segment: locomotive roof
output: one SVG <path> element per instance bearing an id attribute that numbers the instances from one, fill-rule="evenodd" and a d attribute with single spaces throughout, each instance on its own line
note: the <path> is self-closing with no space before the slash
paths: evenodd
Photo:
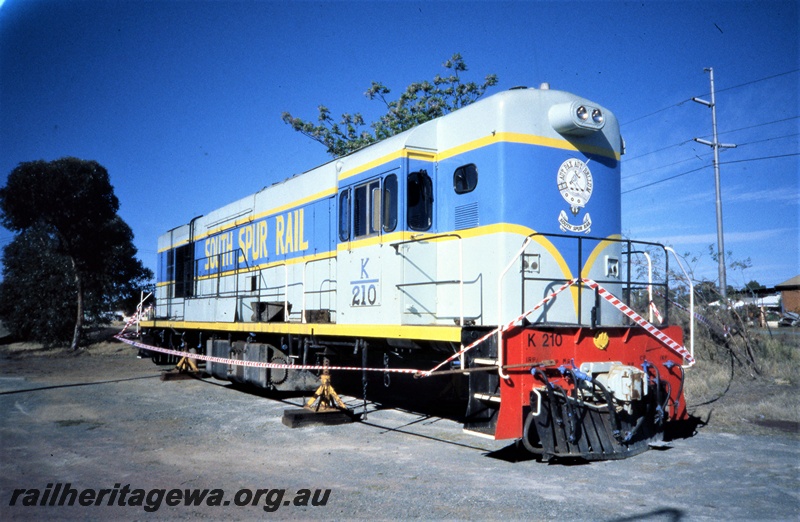
<path id="1" fill-rule="evenodd" d="M 610 111 L 586 99 L 567 92 L 545 88 L 515 88 L 488 96 L 449 114 L 424 123 L 391 137 L 265 187 L 258 191 L 210 212 L 198 218 L 202 229 L 194 231 L 195 236 L 212 234 L 215 230 L 229 226 L 265 207 L 277 211 L 291 204 L 297 205 L 312 195 L 320 196 L 320 189 L 334 194 L 340 180 L 377 164 L 394 155 L 400 156 L 410 151 L 419 151 L 446 157 L 457 152 L 469 144 L 476 144 L 499 133 L 535 136 L 551 146 L 581 146 L 595 149 L 618 158 L 622 145 L 617 120 Z M 604 111 L 605 123 L 601 131 L 582 136 L 569 136 L 555 131 L 548 115 L 552 107 L 576 102 L 594 106 Z M 177 236 L 185 236 L 188 240 L 189 224 L 169 231 L 159 242 L 159 250 L 176 244 Z"/>

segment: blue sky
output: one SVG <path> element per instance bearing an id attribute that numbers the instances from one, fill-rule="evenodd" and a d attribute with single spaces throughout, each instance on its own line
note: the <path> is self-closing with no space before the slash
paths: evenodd
<path id="1" fill-rule="evenodd" d="M 407 84 L 445 72 L 441 63 L 458 51 L 469 65 L 468 80 L 496 73 L 501 81 L 491 92 L 549 82 L 552 87 L 585 96 L 611 109 L 619 118 L 627 148 L 622 164 L 624 233 L 635 238 L 662 242 L 701 256 L 692 266 L 698 279 L 717 280 L 717 267 L 707 248 L 717 244 L 711 148 L 691 140 L 711 135 L 711 109 L 688 100 L 695 96 L 710 100 L 708 67 L 714 67 L 720 142 L 740 145 L 720 154 L 725 243 L 734 260 L 751 259 L 752 268 L 728 273 L 728 284 L 739 288 L 752 279 L 770 287 L 799 274 L 798 155 L 800 72 L 799 15 L 797 1 L 587 2 L 426 2 L 104 1 L 0 1 L 0 182 L 21 162 L 70 156 L 96 160 L 107 168 L 121 203 L 120 213 L 133 230 L 142 261 L 155 269 L 157 236 L 199 215 L 328 160 L 324 147 L 293 131 L 279 119 L 283 111 L 312 120 L 320 103 L 336 114 L 361 111 L 368 121 L 380 114 L 381 105 L 362 96 L 373 80 L 382 82 L 399 94 Z M 7 244 L 12 234 L 0 229 L 0 245 Z"/>

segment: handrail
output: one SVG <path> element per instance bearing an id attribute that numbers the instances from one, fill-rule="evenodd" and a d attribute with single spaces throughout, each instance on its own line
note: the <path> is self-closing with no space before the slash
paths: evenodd
<path id="1" fill-rule="evenodd" d="M 288 301 L 288 287 L 293 286 L 302 285 L 302 282 L 300 282 L 289 284 L 288 279 L 288 264 L 284 261 L 271 266 L 269 269 L 276 269 L 283 266 L 284 278 L 284 283 L 274 286 L 268 286 L 260 287 L 256 297 L 260 300 L 264 298 L 268 299 L 273 296 L 278 299 L 281 295 L 280 289 L 283 289 L 283 302 L 284 322 L 289 322 Z M 266 279 L 264 279 L 264 269 L 258 270 L 259 275 L 266 284 Z M 278 290 L 271 294 L 267 291 Z"/>
<path id="2" fill-rule="evenodd" d="M 679 257 L 673 248 L 665 246 L 665 250 L 671 252 L 675 258 L 685 277 L 690 289 L 690 340 L 690 354 L 694 359 L 694 322 L 695 318 L 694 311 L 694 286 L 690 277 L 681 262 Z"/>
<path id="3" fill-rule="evenodd" d="M 138 304 L 134 313 L 140 318 L 136 322 L 136 330 L 137 336 L 140 332 L 140 323 L 142 318 L 143 312 L 143 304 L 152 294 L 153 296 L 152 292 L 148 292 L 146 296 L 144 294 L 144 290 L 140 290 L 140 300 Z"/>
<path id="4" fill-rule="evenodd" d="M 284 269 L 284 306 L 283 310 L 284 314 L 284 322 L 289 322 L 288 299 L 288 289 L 289 285 L 288 280 L 288 266 L 284 261 L 283 265 Z"/>
<path id="5" fill-rule="evenodd" d="M 644 282 L 633 278 L 631 274 L 631 253 L 642 253 L 648 256 L 648 278 L 647 285 L 650 290 L 654 286 L 668 289 L 668 257 L 665 252 L 665 277 L 663 281 L 653 282 L 652 275 L 652 266 L 648 252 L 631 250 L 635 246 L 654 247 L 664 250 L 664 245 L 652 242 L 618 238 L 604 237 L 592 237 L 588 236 L 580 237 L 561 234 L 535 232 L 526 237 L 531 238 L 538 236 L 549 238 L 559 238 L 578 241 L 578 267 L 582 269 L 584 261 L 581 246 L 584 241 L 607 242 L 626 246 L 629 251 L 621 251 L 619 255 L 627 257 L 627 276 L 623 277 L 621 272 L 618 277 L 620 284 L 625 283 L 629 297 L 630 295 L 631 287 L 645 284 Z M 567 279 L 559 279 L 535 277 L 526 277 L 523 273 L 523 280 L 528 281 L 547 281 L 551 282 L 562 281 L 567 281 Z M 582 315 L 581 294 L 578 294 L 578 323 L 580 324 Z M 598 283 L 611 282 L 618 282 L 609 280 L 595 279 Z M 664 317 L 668 320 L 668 309 L 665 309 Z M 578 281 L 578 287 L 583 286 Z"/>
<path id="6" fill-rule="evenodd" d="M 630 270 L 631 265 L 630 260 L 631 254 L 644 254 L 648 263 L 648 273 L 647 286 L 650 303 L 653 298 L 653 286 L 664 286 L 668 291 L 668 275 L 665 275 L 665 280 L 653 283 L 653 269 L 651 255 L 645 250 L 633 250 L 633 246 L 653 247 L 663 249 L 669 249 L 663 245 L 658 243 L 619 238 L 579 237 L 562 234 L 556 234 L 533 232 L 526 237 L 521 248 L 512 258 L 499 277 L 497 287 L 498 298 L 497 325 L 504 325 L 503 310 L 503 287 L 502 282 L 510 269 L 524 253 L 536 235 L 546 238 L 561 238 L 578 241 L 578 271 L 582 270 L 584 261 L 580 245 L 585 241 L 608 242 L 627 245 L 627 251 L 621 251 L 619 255 L 627 257 L 628 274 L 625 280 L 630 293 L 631 284 L 640 285 L 644 283 L 631 277 Z M 498 328 L 498 375 L 506 380 L 508 376 L 501 370 L 504 363 L 504 354 L 502 348 L 502 331 Z M 556 281 L 550 278 L 528 278 L 523 274 L 523 281 Z M 578 324 L 581 324 L 580 292 L 578 298 Z M 650 306 L 650 322 L 652 322 L 653 310 Z M 668 259 L 665 257 L 665 262 L 668 270 Z"/>
<path id="7" fill-rule="evenodd" d="M 528 235 L 523 242 L 523 246 L 511 260 L 498 278 L 497 290 L 498 296 L 498 311 L 497 316 L 498 326 L 504 325 L 502 318 L 502 281 L 507 273 L 526 249 L 532 240 L 532 235 Z M 497 333 L 498 372 L 499 377 L 505 380 L 511 378 L 503 372 L 504 358 L 502 338 L 502 328 L 499 327 Z"/>
<path id="8" fill-rule="evenodd" d="M 461 280 L 456 279 L 454 280 L 446 280 L 426 281 L 411 283 L 400 283 L 395 285 L 396 288 L 417 286 L 433 285 L 456 284 L 461 282 Z"/>
<path id="9" fill-rule="evenodd" d="M 324 258 L 320 259 L 313 259 L 305 262 L 303 267 L 302 290 L 301 323 L 306 323 L 306 295 L 313 293 L 324 293 L 325 291 L 320 290 L 318 291 L 313 291 L 306 292 L 306 277 L 308 265 L 315 262 L 330 261 L 331 258 Z M 333 288 L 327 291 L 337 293 L 337 288 Z M 332 280 L 327 279 L 322 282 L 324 283 Z"/>
<path id="10" fill-rule="evenodd" d="M 652 263 L 651 258 L 648 252 L 644 251 L 640 251 L 632 251 L 622 252 L 623 255 L 640 254 L 644 255 L 647 261 L 648 265 L 648 294 L 649 304 L 653 302 L 652 279 Z M 652 323 L 653 321 L 653 313 L 652 306 L 648 305 L 649 316 L 649 322 Z M 628 264 L 630 265 L 630 261 Z"/>
<path id="11" fill-rule="evenodd" d="M 199 281 L 210 279 L 216 279 L 217 285 L 216 296 L 220 296 L 220 280 L 231 275 L 235 276 L 235 287 L 234 294 L 238 295 L 238 277 L 241 272 L 248 272 L 253 271 L 248 262 L 243 250 L 239 248 L 228 251 L 218 253 L 211 256 L 206 256 L 201 258 L 197 258 L 194 262 L 193 279 L 193 296 L 197 298 Z M 214 258 L 218 261 L 215 269 L 207 269 L 206 274 L 198 277 L 200 262 Z M 233 255 L 233 267 L 223 271 L 223 265 L 222 261 L 223 257 L 229 255 Z"/>
<path id="12" fill-rule="evenodd" d="M 413 237 L 410 239 L 389 244 L 399 255 L 399 246 L 405 244 L 416 243 L 429 240 L 450 237 L 454 237 L 458 239 L 459 264 L 459 276 L 458 280 L 433 281 L 418 283 L 402 283 L 394 286 L 398 288 L 405 286 L 432 284 L 459 284 L 459 326 L 464 327 L 464 288 L 463 265 L 463 240 L 462 236 L 456 233 L 447 233 L 428 236 Z"/>
<path id="13" fill-rule="evenodd" d="M 411 239 L 396 242 L 389 245 L 397 251 L 399 246 L 404 244 L 413 243 L 435 239 L 447 237 L 455 237 L 459 239 L 463 239 L 462 236 L 456 233 L 446 233 L 442 234 L 428 235 L 420 234 L 412 235 Z"/>

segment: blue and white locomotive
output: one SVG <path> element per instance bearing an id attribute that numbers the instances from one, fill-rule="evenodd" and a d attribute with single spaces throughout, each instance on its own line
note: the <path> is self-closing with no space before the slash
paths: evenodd
<path id="1" fill-rule="evenodd" d="M 155 344 L 201 348 L 209 355 L 235 359 L 303 365 L 322 349 L 332 361 L 367 363 L 366 350 L 395 366 L 418 367 L 460 353 L 448 368 L 468 389 L 465 429 L 494 438 L 522 438 L 527 448 L 548 456 L 579 456 L 590 459 L 617 458 L 641 451 L 666 423 L 684 418 L 682 357 L 645 332 L 583 280 L 590 280 L 629 303 L 654 284 L 639 268 L 641 254 L 664 260 L 663 247 L 621 239 L 620 166 L 623 145 L 616 117 L 603 106 L 543 84 L 540 88 L 516 88 L 500 93 L 271 186 L 167 232 L 160 237 L 155 311 L 143 324 Z M 210 362 L 213 376 L 273 389 L 314 389 L 318 382 L 313 372 L 287 369 L 254 369 Z M 585 417 L 586 426 L 565 427 L 573 409 Z M 404 394 L 413 383 L 401 380 L 394 393 Z M 674 327 L 667 333 L 681 341 L 681 331 Z M 459 351 L 485 336 L 475 349 Z M 560 287 L 572 281 L 572 286 L 552 296 Z M 500 327 L 519 318 L 510 330 Z"/>

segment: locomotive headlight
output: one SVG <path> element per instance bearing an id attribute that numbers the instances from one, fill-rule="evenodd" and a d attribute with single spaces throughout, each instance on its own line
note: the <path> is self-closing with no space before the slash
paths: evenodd
<path id="1" fill-rule="evenodd" d="M 587 135 L 602 129 L 605 123 L 605 116 L 600 108 L 576 101 L 554 105 L 549 109 L 548 116 L 550 122 L 553 127 L 559 134 L 580 136 Z"/>

